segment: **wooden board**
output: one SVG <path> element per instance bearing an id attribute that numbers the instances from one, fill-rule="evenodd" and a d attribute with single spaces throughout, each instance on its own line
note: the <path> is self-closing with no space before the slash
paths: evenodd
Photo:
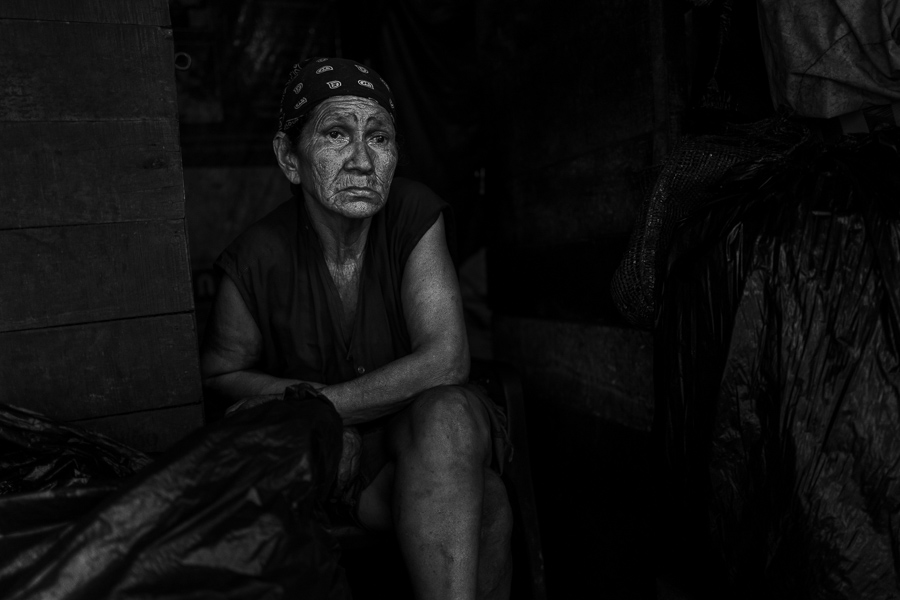
<path id="1" fill-rule="evenodd" d="M 178 140 L 178 122 L 173 119 L 163 120 L 72 122 L 0 122 L 0 183 L 0 229 L 41 226 L 184 218 L 184 192 Z"/>
<path id="2" fill-rule="evenodd" d="M 31 409 L 60 420 L 81 419 L 200 402 L 201 392 L 196 337 L 193 314 L 180 314 L 14 332 L 0 333 L 0 402 Z"/>
<path id="3" fill-rule="evenodd" d="M 0 18 L 17 19 L 111 23 L 165 26 L 170 25 L 168 5 L 165 0 L 3 0 L 0 4 Z"/>
<path id="4" fill-rule="evenodd" d="M 526 402 L 551 403 L 642 431 L 650 431 L 654 411 L 652 337 L 649 332 L 579 323 L 521 318 L 494 315 L 494 357 L 518 367 L 522 376 Z"/>
<path id="5" fill-rule="evenodd" d="M 10 230 L 0 231 L 0 254 L 6 261 L 0 273 L 0 331 L 7 331 L 191 311 L 193 304 L 184 222 L 179 220 Z"/>
<path id="6" fill-rule="evenodd" d="M 69 23 L 34 21 L 0 20 L 0 69 L 4 90 L 0 97 L 0 121 L 63 121 L 119 119 L 177 119 L 172 33 L 170 29 L 86 23 Z"/>
<path id="7" fill-rule="evenodd" d="M 200 404 L 133 413 L 72 422 L 71 424 L 80 426 L 86 429 L 100 433 L 143 452 L 160 452 L 164 451 L 203 425 L 203 410 Z"/>

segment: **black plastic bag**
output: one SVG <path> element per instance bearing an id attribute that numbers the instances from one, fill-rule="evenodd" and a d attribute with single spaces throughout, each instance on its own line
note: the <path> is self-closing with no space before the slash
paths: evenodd
<path id="1" fill-rule="evenodd" d="M 38 491 L 84 484 L 106 480 L 113 481 L 132 475 L 151 463 L 152 459 L 145 454 L 103 436 L 99 436 L 79 428 L 50 420 L 37 413 L 16 407 L 0 404 L 0 495 L 13 493 Z"/>
<path id="2" fill-rule="evenodd" d="M 123 598 L 185 599 L 349 598 L 336 542 L 323 526 L 317 506 L 327 496 L 335 477 L 341 449 L 341 420 L 328 399 L 302 389 L 289 390 L 293 400 L 271 402 L 237 413 L 194 434 L 118 486 L 109 482 L 0 497 L 0 514 L 9 516 L 0 535 L 0 588 L 8 599 L 55 598 L 76 599 Z"/>
<path id="3" fill-rule="evenodd" d="M 712 546 L 736 596 L 752 598 L 843 598 L 859 600 L 900 597 L 900 292 L 900 135 L 895 128 L 829 146 L 812 139 L 779 161 L 755 163 L 732 175 L 709 204 L 682 225 L 673 248 L 656 333 L 657 431 L 663 435 L 667 463 L 684 509 L 706 521 Z"/>

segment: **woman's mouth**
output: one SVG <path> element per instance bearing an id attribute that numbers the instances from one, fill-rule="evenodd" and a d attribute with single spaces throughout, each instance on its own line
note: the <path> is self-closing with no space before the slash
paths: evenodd
<path id="1" fill-rule="evenodd" d="M 377 192 L 373 189 L 369 187 L 351 186 L 342 189 L 341 191 L 347 193 L 357 196 L 366 196 L 373 197 L 377 195 Z"/>

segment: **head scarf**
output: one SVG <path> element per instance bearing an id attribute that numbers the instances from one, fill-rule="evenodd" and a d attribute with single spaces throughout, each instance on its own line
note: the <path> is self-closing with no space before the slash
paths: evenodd
<path id="1" fill-rule="evenodd" d="M 282 95 L 279 117 L 279 131 L 287 131 L 319 102 L 329 97 L 350 95 L 373 99 L 386 110 L 392 118 L 396 118 L 392 93 L 386 82 L 372 69 L 349 59 L 337 58 L 309 58 L 294 66 L 289 76 Z"/>

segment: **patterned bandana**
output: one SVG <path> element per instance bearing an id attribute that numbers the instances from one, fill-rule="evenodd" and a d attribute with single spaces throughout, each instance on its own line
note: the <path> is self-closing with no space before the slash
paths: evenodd
<path id="1" fill-rule="evenodd" d="M 338 58 L 311 58 L 294 65 L 284 89 L 280 105 L 279 122 L 279 131 L 287 131 L 292 126 L 316 104 L 327 98 L 337 96 L 357 96 L 374 100 L 389 112 L 392 118 L 395 118 L 394 105 L 392 94 L 386 82 L 373 70 L 348 59 Z"/>

